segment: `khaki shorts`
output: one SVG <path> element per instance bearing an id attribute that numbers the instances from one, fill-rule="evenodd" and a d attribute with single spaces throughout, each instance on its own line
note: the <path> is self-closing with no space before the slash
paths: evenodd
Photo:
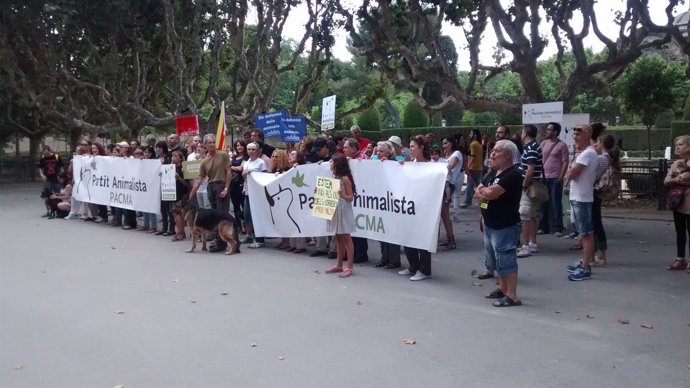
<path id="1" fill-rule="evenodd" d="M 540 209 L 541 202 L 536 199 L 531 199 L 527 194 L 527 190 L 523 188 L 522 195 L 520 200 L 519 211 L 521 220 L 529 220 L 537 217 L 538 213 Z"/>

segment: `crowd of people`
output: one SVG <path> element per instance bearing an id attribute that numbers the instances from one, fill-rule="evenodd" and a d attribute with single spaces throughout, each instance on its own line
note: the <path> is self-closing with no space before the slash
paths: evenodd
<path id="1" fill-rule="evenodd" d="M 309 136 L 285 149 L 277 149 L 266 143 L 260 128 L 248 131 L 225 150 L 216 149 L 215 135 L 193 136 L 183 141 L 174 133 L 162 141 L 150 134 L 142 146 L 135 140 L 108 145 L 81 140 L 74 154 L 160 160 L 161 164 L 173 164 L 176 171 L 176 201 L 161 201 L 159 213 L 138 213 L 132 210 L 81 202 L 72 197 L 72 160 L 66 163 L 47 146 L 42 147 L 41 173 L 45 183 L 43 195 L 46 205 L 46 217 L 84 220 L 170 237 L 173 243 L 187 238 L 184 210 L 189 200 L 201 207 L 234 214 L 236 226 L 245 236 L 241 242 L 251 248 L 265 247 L 265 238 L 254 233 L 251 212 L 252 201 L 247 191 L 247 177 L 254 172 L 284 173 L 294 166 L 309 163 L 330 163 L 334 177 L 342 181 L 336 214 L 328 227 L 334 237 L 282 238 L 276 248 L 288 252 L 305 253 L 309 244 L 315 247 L 310 256 L 327 256 L 337 261 L 327 272 L 346 277 L 354 275 L 353 264 L 368 261 L 368 239 L 350 236 L 355 230 L 352 206 L 358 191 L 348 165 L 348 159 L 372 159 L 384 162 L 426 162 L 445 163 L 448 171 L 440 214 L 445 238 L 439 238 L 439 248 L 449 250 L 457 248 L 452 222 L 460 219 L 460 209 L 476 205 L 481 209 L 480 225 L 484 238 L 486 271 L 478 275 L 480 279 L 497 278 L 498 288 L 487 295 L 498 308 L 522 304 L 517 295 L 518 257 L 526 257 L 539 252 L 537 236 L 547 234 L 575 239 L 572 249 L 582 250 L 582 259 L 566 267 L 570 281 L 590 280 L 593 267 L 606 265 L 608 247 L 601 212 L 602 203 L 620 192 L 620 165 L 616 139 L 600 124 L 580 124 L 573 129 L 574 149 L 570 150 L 560 138 L 561 125 L 549 122 L 540 143 L 538 127 L 526 124 L 520 133 L 511 136 L 509 127 L 501 125 L 496 129 L 495 139 L 476 130 L 471 132 L 468 145 L 462 135 L 437 138 L 432 134 L 414 136 L 406 145 L 397 135 L 375 143 L 364 137 L 359 127 L 351 127 L 351 137 Z M 674 142 L 679 158 L 670 169 L 664 183 L 680 190 L 682 204 L 673 210 L 678 244 L 678 256 L 668 269 L 690 271 L 685 249 L 690 231 L 690 200 L 682 201 L 690 191 L 690 136 L 681 136 Z M 380 241 L 380 257 L 374 268 L 392 269 L 414 281 L 429 279 L 431 275 L 431 252 Z M 184 179 L 181 162 L 185 161 L 201 160 L 199 176 L 192 180 Z M 569 195 L 571 234 L 566 234 L 562 195 Z M 216 237 L 209 252 L 225 251 L 227 243 Z M 402 269 L 401 250 L 405 253 L 408 266 Z"/>

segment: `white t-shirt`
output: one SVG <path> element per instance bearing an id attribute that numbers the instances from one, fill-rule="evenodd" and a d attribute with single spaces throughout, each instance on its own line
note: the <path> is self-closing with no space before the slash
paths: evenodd
<path id="1" fill-rule="evenodd" d="M 265 172 L 267 169 L 265 161 L 260 158 L 256 158 L 258 159 L 252 161 L 251 159 L 244 161 L 242 165 L 244 171 L 251 171 L 249 172 L 261 171 Z M 245 176 L 245 179 L 243 189 L 243 193 L 247 195 L 247 188 L 248 176 Z"/>
<path id="2" fill-rule="evenodd" d="M 575 178 L 570 182 L 570 193 L 569 198 L 571 201 L 586 202 L 594 202 L 593 189 L 596 178 L 597 164 L 597 153 L 593 147 L 590 146 L 577 156 L 575 163 L 585 166 L 583 171 Z"/>
<path id="3" fill-rule="evenodd" d="M 457 162 L 455 166 L 449 173 L 449 182 L 455 184 L 458 180 L 460 174 L 463 167 L 463 155 L 459 150 L 455 150 L 447 159 L 449 163 L 453 157 L 457 158 Z"/>
<path id="4" fill-rule="evenodd" d="M 187 157 L 187 161 L 193 161 L 197 160 L 197 155 L 199 155 L 195 152 L 191 152 Z"/>

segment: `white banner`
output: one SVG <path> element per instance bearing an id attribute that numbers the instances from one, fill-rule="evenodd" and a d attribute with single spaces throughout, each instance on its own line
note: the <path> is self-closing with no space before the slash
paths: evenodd
<path id="1" fill-rule="evenodd" d="M 522 109 L 523 114 L 522 119 L 522 124 L 541 124 L 551 122 L 561 122 L 563 118 L 563 101 L 556 101 L 558 102 L 553 102 L 533 104 L 523 104 Z"/>
<path id="2" fill-rule="evenodd" d="M 352 235 L 436 252 L 442 196 L 447 172 L 445 165 L 434 163 L 401 163 L 390 161 L 350 160 L 357 195 L 353 203 L 356 232 Z M 327 221 L 311 215 L 314 199 L 314 192 L 317 176 L 332 176 L 328 163 L 302 165 L 278 176 L 268 173 L 251 173 L 248 184 L 253 224 L 257 236 L 274 237 L 311 237 L 330 235 L 327 231 Z"/>
<path id="3" fill-rule="evenodd" d="M 86 202 L 145 212 L 155 213 L 159 211 L 161 198 L 160 181 L 161 164 L 159 160 L 143 160 L 128 158 L 95 156 L 75 156 L 73 164 L 74 184 L 73 195 L 75 199 Z"/>

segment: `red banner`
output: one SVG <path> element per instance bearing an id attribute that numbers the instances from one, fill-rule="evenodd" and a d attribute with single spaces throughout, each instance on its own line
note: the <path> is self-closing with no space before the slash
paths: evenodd
<path id="1" fill-rule="evenodd" d="M 189 115 L 187 116 L 180 116 L 176 118 L 176 128 L 178 136 L 186 136 L 198 134 L 199 132 L 198 115 Z"/>

